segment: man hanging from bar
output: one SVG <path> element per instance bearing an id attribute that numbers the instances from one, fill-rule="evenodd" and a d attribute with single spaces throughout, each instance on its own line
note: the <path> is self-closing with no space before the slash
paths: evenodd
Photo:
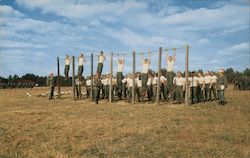
<path id="1" fill-rule="evenodd" d="M 142 54 L 141 56 L 142 72 L 141 76 L 142 82 L 142 92 L 141 97 L 143 98 L 141 98 L 143 101 L 147 93 L 147 86 L 148 76 L 148 72 L 150 64 L 150 58 L 151 60 L 150 51 L 148 54 L 148 59 L 144 59 Z"/>
<path id="2" fill-rule="evenodd" d="M 119 58 L 118 56 L 118 63 L 117 78 L 117 93 L 119 100 L 121 99 L 122 95 L 122 85 L 123 73 L 122 73 L 123 71 L 125 58 L 123 57 Z"/>
<path id="3" fill-rule="evenodd" d="M 168 51 L 168 49 L 165 49 L 166 53 L 167 69 L 167 79 L 170 92 L 170 94 L 173 94 L 173 84 L 172 80 L 173 82 L 174 72 L 174 64 L 176 60 L 176 48 L 173 48 L 173 52 L 175 53 L 171 56 L 169 56 Z M 173 97 L 172 95 L 171 97 Z"/>
<path id="4" fill-rule="evenodd" d="M 103 55 L 103 51 L 100 51 L 100 55 L 98 55 L 98 62 L 97 73 L 101 76 L 102 75 L 103 63 L 104 62 L 106 58 L 104 54 Z"/>
<path id="5" fill-rule="evenodd" d="M 80 52 L 80 55 L 78 59 L 78 66 L 79 64 L 78 69 L 78 75 L 80 78 L 81 80 L 83 71 L 84 70 L 83 63 L 87 61 L 85 59 L 82 52 L 81 54 Z"/>
<path id="6" fill-rule="evenodd" d="M 70 60 L 69 55 L 66 55 L 65 62 L 65 70 L 64 68 L 65 80 L 69 79 L 68 78 L 68 77 L 70 66 Z"/>

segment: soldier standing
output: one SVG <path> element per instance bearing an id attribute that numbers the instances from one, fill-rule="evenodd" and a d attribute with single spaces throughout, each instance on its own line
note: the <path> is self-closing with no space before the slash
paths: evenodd
<path id="1" fill-rule="evenodd" d="M 173 83 L 176 87 L 176 99 L 178 104 L 181 104 L 183 101 L 183 93 L 185 86 L 185 80 L 182 76 L 180 70 L 179 72 L 178 70 L 177 75 L 175 78 L 174 76 Z"/>
<path id="2" fill-rule="evenodd" d="M 199 77 L 195 76 L 195 72 L 194 71 L 191 73 L 191 77 L 189 77 L 190 86 L 190 90 L 191 94 L 190 93 L 191 100 L 191 104 L 197 103 L 198 102 L 197 91 L 198 87 L 197 89 L 198 85 L 198 78 Z"/>
<path id="3" fill-rule="evenodd" d="M 217 88 L 219 92 L 219 103 L 220 105 L 224 105 L 225 103 L 225 96 L 224 98 L 225 91 L 227 87 L 228 81 L 226 75 L 224 73 L 224 69 L 220 69 L 219 71 L 219 75 L 217 84 Z"/>
<path id="4" fill-rule="evenodd" d="M 93 99 L 97 105 L 98 103 L 98 102 L 100 98 L 100 89 L 102 82 L 101 84 L 101 80 L 99 76 L 100 76 L 97 72 L 94 78 L 93 85 Z"/>
<path id="5" fill-rule="evenodd" d="M 205 100 L 204 94 L 205 84 L 205 80 L 201 72 L 199 72 L 198 75 L 198 91 L 197 89 L 198 93 L 198 102 L 204 102 Z"/>
<path id="6" fill-rule="evenodd" d="M 53 73 L 50 73 L 50 75 L 48 79 L 48 83 L 50 90 L 49 100 L 51 100 L 53 97 L 54 93 L 54 89 L 56 85 L 56 80 L 53 75 Z"/>
<path id="7" fill-rule="evenodd" d="M 210 97 L 212 100 L 212 93 L 213 95 L 213 100 L 217 100 L 217 94 L 216 96 L 217 90 L 216 91 L 217 80 L 217 76 L 212 72 L 210 73 L 211 77 L 211 81 L 212 83 L 211 84 Z"/>

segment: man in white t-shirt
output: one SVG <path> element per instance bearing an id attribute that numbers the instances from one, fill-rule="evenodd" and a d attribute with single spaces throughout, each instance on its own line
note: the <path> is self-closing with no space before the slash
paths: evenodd
<path id="1" fill-rule="evenodd" d="M 135 79 L 136 89 L 137 99 L 140 103 L 141 99 L 142 101 L 141 96 L 142 86 L 142 82 L 140 73 L 138 73 Z"/>
<path id="2" fill-rule="evenodd" d="M 106 58 L 104 54 L 103 55 L 103 51 L 100 51 L 100 55 L 98 57 L 98 63 L 97 72 L 100 76 L 102 74 L 103 64 Z"/>
<path id="3" fill-rule="evenodd" d="M 118 63 L 117 61 L 118 66 L 117 73 L 117 87 L 116 91 L 117 89 L 117 93 L 119 100 L 120 100 L 122 96 L 122 86 L 123 72 L 124 65 L 125 59 L 123 56 L 122 58 L 118 58 Z"/>
<path id="4" fill-rule="evenodd" d="M 148 101 L 151 101 L 152 99 L 152 94 L 153 96 L 152 91 L 152 86 L 153 76 L 150 74 L 148 74 L 148 79 L 146 84 L 147 86 L 147 93 Z"/>
<path id="5" fill-rule="evenodd" d="M 91 92 L 91 77 L 87 77 L 86 84 L 87 94 L 87 98 L 90 96 Z"/>
<path id="6" fill-rule="evenodd" d="M 205 101 L 209 101 L 211 99 L 210 96 L 209 96 L 212 83 L 212 77 L 210 76 L 210 72 L 207 72 L 204 78 L 205 82 Z"/>
<path id="7" fill-rule="evenodd" d="M 128 77 L 126 74 L 125 78 L 122 79 L 122 86 L 123 96 L 125 100 L 127 96 L 127 81 Z"/>
<path id="8" fill-rule="evenodd" d="M 176 60 L 176 49 L 173 49 L 174 53 L 171 57 L 170 55 L 169 57 L 168 50 L 166 50 L 166 54 L 167 68 L 167 79 L 170 87 L 172 88 L 172 83 L 174 75 L 174 64 Z"/>
<path id="9" fill-rule="evenodd" d="M 80 78 L 81 80 L 83 71 L 84 70 L 83 63 L 87 61 L 85 59 L 82 52 L 81 54 L 80 52 L 80 55 L 78 59 L 78 75 Z"/>
<path id="10" fill-rule="evenodd" d="M 64 72 L 66 81 L 68 78 L 68 77 L 70 66 L 70 59 L 69 55 L 66 55 L 65 62 L 65 67 Z"/>
<path id="11" fill-rule="evenodd" d="M 217 100 L 217 93 L 216 95 L 217 91 L 216 89 L 217 81 L 217 76 L 214 74 L 216 73 L 210 72 L 211 80 L 212 78 L 212 83 L 210 91 L 210 99 L 212 99 L 212 93 L 213 95 L 213 100 Z"/>
<path id="12" fill-rule="evenodd" d="M 204 101 L 205 96 L 204 98 L 205 83 L 205 79 L 200 71 L 198 74 L 198 91 L 197 89 L 198 93 L 198 102 L 204 102 L 205 100 Z"/>
<path id="13" fill-rule="evenodd" d="M 152 100 L 156 101 L 155 100 L 157 95 L 157 89 L 158 83 L 159 81 L 157 76 L 159 75 L 157 73 L 153 73 L 152 84 L 152 89 L 153 95 Z"/>
<path id="14" fill-rule="evenodd" d="M 149 59 L 144 59 L 142 55 L 141 58 L 142 70 L 141 74 L 142 84 L 142 89 L 143 93 L 141 93 L 145 95 L 147 90 L 147 89 L 148 73 L 151 60 L 150 62 L 150 60 L 151 56 L 150 58 L 150 52 L 148 58 Z M 141 96 L 144 97 L 146 96 Z"/>
<path id="15" fill-rule="evenodd" d="M 175 91 L 177 103 L 180 104 L 183 102 L 183 93 L 185 86 L 185 80 L 182 76 L 181 72 L 179 70 L 177 73 L 177 76 L 173 78 L 173 83 L 176 87 L 176 90 Z"/>
<path id="16" fill-rule="evenodd" d="M 191 76 L 187 79 L 189 79 L 190 87 L 190 92 L 191 104 L 197 103 L 198 101 L 197 93 L 198 85 L 198 78 L 199 77 L 195 76 L 195 72 L 193 72 L 195 71 L 191 72 Z"/>
<path id="17" fill-rule="evenodd" d="M 164 101 L 167 101 L 168 99 L 169 92 L 168 88 L 168 84 L 167 79 L 164 75 L 161 75 L 160 80 L 161 92 L 163 95 Z"/>

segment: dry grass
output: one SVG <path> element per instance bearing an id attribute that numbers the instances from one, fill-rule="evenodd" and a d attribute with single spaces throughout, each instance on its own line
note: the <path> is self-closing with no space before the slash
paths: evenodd
<path id="1" fill-rule="evenodd" d="M 211 102 L 188 107 L 181 105 L 175 105 L 163 104 L 159 106 L 148 104 L 142 104 L 132 105 L 124 103 L 109 104 L 103 100 L 98 106 L 86 100 L 80 101 L 72 101 L 71 96 L 63 96 L 63 99 L 50 101 L 45 98 L 40 98 L 33 96 L 46 91 L 45 89 L 35 89 L 31 90 L 0 90 L 0 158 L 15 157 L 99 157 L 211 157 L 249 157 L 250 142 L 249 138 L 250 104 L 250 93 L 246 91 L 235 91 L 229 90 L 226 95 L 228 103 L 225 107 L 220 106 L 215 102 Z M 32 97 L 25 96 L 25 91 L 33 95 Z"/>

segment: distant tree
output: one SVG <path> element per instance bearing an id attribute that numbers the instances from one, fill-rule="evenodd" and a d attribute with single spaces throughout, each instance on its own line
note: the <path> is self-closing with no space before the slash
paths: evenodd
<path id="1" fill-rule="evenodd" d="M 244 76 L 250 76 L 250 69 L 248 68 L 246 68 L 243 72 Z"/>

